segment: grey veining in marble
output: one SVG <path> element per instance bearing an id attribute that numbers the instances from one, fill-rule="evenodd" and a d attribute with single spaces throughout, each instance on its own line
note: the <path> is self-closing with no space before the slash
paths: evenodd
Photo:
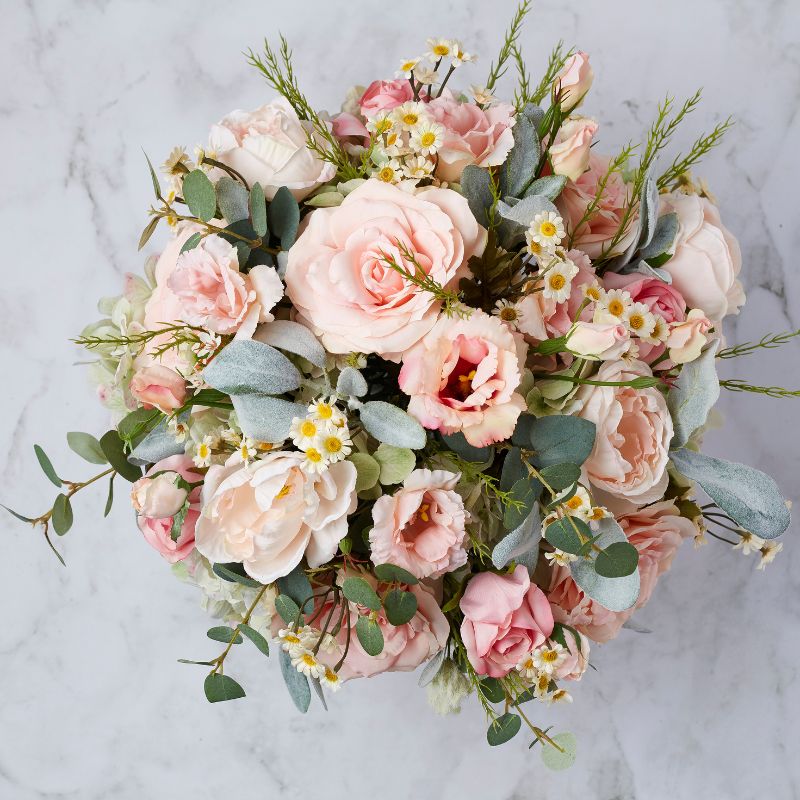
<path id="1" fill-rule="evenodd" d="M 580 761 L 567 773 L 548 773 L 522 737 L 501 749 L 485 747 L 483 715 L 470 703 L 459 718 L 435 718 L 411 675 L 392 675 L 351 685 L 332 699 L 330 713 L 295 714 L 274 665 L 254 654 L 236 653 L 236 673 L 248 689 L 248 700 L 212 706 L 202 698 L 202 673 L 175 660 L 211 653 L 196 592 L 177 582 L 139 535 L 123 502 L 102 522 L 102 490 L 76 499 L 77 525 L 61 543 L 69 566 L 62 570 L 38 535 L 4 516 L 0 522 L 0 660 L 0 797 L 12 800 L 142 800 L 146 798 L 410 798 L 531 800 L 535 798 L 781 800 L 800 797 L 797 738 L 800 589 L 800 542 L 795 538 L 765 574 L 754 570 L 754 562 L 713 542 L 696 553 L 687 544 L 638 621 L 653 633 L 624 632 L 614 644 L 594 649 L 594 664 L 568 709 L 541 710 L 540 719 L 578 734 Z M 68 340 L 94 315 L 98 296 L 118 293 L 123 273 L 142 268 L 135 246 L 151 191 L 141 148 L 160 160 L 174 144 L 204 142 L 209 124 L 234 107 L 253 108 L 270 96 L 239 52 L 281 29 L 294 45 L 300 78 L 316 105 L 334 110 L 349 85 L 391 75 L 399 58 L 417 52 L 427 35 L 458 35 L 481 59 L 464 81 L 481 83 L 513 9 L 512 2 L 264 2 L 125 2 L 121 0 L 3 0 L 0 33 L 0 155 L 0 230 L 2 234 L 0 499 L 26 512 L 41 511 L 53 490 L 37 470 L 30 444 L 44 444 L 68 476 L 85 474 L 62 438 L 71 429 L 102 432 L 105 421 Z M 536 9 L 521 41 L 536 71 L 559 36 L 590 52 L 597 77 L 587 110 L 602 120 L 600 147 L 609 152 L 644 129 L 666 91 L 681 97 L 704 85 L 706 101 L 677 139 L 681 146 L 731 112 L 739 124 L 700 170 L 720 200 L 724 219 L 741 239 L 749 304 L 727 333 L 737 342 L 800 326 L 798 191 L 800 184 L 800 8 L 796 0 L 675 0 L 665 3 L 535 0 Z M 789 497 L 800 496 L 800 404 L 735 395 L 722 398 L 727 424 L 708 438 L 709 452 L 754 464 L 774 474 Z M 800 342 L 774 353 L 725 364 L 728 376 L 800 385 Z"/>

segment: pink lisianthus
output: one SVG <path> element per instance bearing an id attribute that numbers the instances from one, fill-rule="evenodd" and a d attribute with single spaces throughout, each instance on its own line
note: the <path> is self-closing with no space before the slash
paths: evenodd
<path id="1" fill-rule="evenodd" d="M 526 408 L 524 398 L 514 390 L 519 386 L 527 348 L 522 338 L 497 319 L 474 309 L 467 319 L 442 316 L 428 335 L 417 345 L 404 354 L 402 368 L 398 380 L 401 390 L 411 397 L 407 411 L 425 427 L 447 434 L 461 431 L 471 445 L 481 447 L 510 437 L 520 413 Z"/>
<path id="2" fill-rule="evenodd" d="M 473 164 L 483 167 L 498 166 L 504 162 L 513 145 L 512 128 L 515 122 L 513 105 L 498 102 L 483 111 L 477 104 L 460 102 L 447 91 L 426 105 L 426 111 L 445 128 L 444 142 L 438 152 L 437 176 L 441 179 L 452 182 L 458 182 L 465 166 Z"/>
<path id="3" fill-rule="evenodd" d="M 483 253 L 487 233 L 477 224 L 464 197 L 449 189 L 429 188 L 412 193 L 372 178 L 351 192 L 337 208 L 318 208 L 307 217 L 307 225 L 289 253 L 285 279 L 287 292 L 301 319 L 320 337 L 328 352 L 339 354 L 353 352 L 376 353 L 389 360 L 399 361 L 400 355 L 428 333 L 436 322 L 440 305 L 430 293 L 406 280 L 390 263 L 415 274 L 419 268 L 445 289 L 453 286 L 468 272 L 466 263 L 471 256 Z M 416 265 L 405 256 L 412 256 Z"/>
<path id="4" fill-rule="evenodd" d="M 659 577 L 670 568 L 674 556 L 683 539 L 694 535 L 696 531 L 692 523 L 681 516 L 672 501 L 662 501 L 616 518 L 619 524 L 639 553 L 640 593 L 636 604 L 630 609 L 620 612 L 610 611 L 584 595 L 572 578 L 568 567 L 555 567 L 552 574 L 548 595 L 556 621 L 571 625 L 594 641 L 602 643 L 613 639 L 632 614 L 648 602 Z"/>
<path id="5" fill-rule="evenodd" d="M 381 112 L 389 111 L 413 99 L 413 91 L 408 80 L 391 80 L 387 81 L 375 80 L 366 89 L 358 102 L 362 114 L 366 117 L 371 117 Z"/>
<path id="6" fill-rule="evenodd" d="M 593 119 L 586 117 L 570 117 L 564 121 L 558 131 L 554 140 L 548 148 L 548 155 L 553 174 L 564 176 L 574 182 L 585 172 L 589 164 L 592 140 L 598 128 L 598 123 Z"/>
<path id="7" fill-rule="evenodd" d="M 594 77 L 588 54 L 579 50 L 568 58 L 556 79 L 555 84 L 561 93 L 561 109 L 566 113 L 574 109 L 580 104 L 592 85 Z"/>
<path id="8" fill-rule="evenodd" d="M 372 512 L 374 525 L 369 535 L 372 561 L 376 564 L 392 563 L 405 569 L 418 578 L 434 578 L 463 566 L 467 561 L 467 554 L 463 544 L 466 533 L 465 524 L 468 516 L 461 497 L 454 489 L 461 475 L 441 470 L 418 469 L 413 471 L 393 495 L 383 495 L 375 502 Z"/>
<path id="9" fill-rule="evenodd" d="M 133 486 L 132 497 L 136 508 L 137 496 L 146 503 L 138 509 L 137 523 L 146 541 L 170 563 L 174 563 L 183 559 L 192 551 L 194 545 L 195 529 L 199 513 L 200 486 L 195 488 L 189 494 L 190 505 L 182 524 L 177 540 L 172 540 L 173 515 L 165 516 L 149 516 L 148 513 L 160 513 L 174 506 L 180 493 L 185 500 L 185 491 L 174 486 L 174 480 L 171 488 L 162 483 L 155 486 L 162 478 L 152 476 L 160 472 L 165 472 L 179 475 L 189 483 L 196 483 L 204 477 L 194 470 L 193 461 L 186 455 L 175 455 L 162 460 L 153 465 L 144 477 Z M 143 494 L 151 495 L 148 503 Z M 174 513 L 183 506 L 182 501 Z"/>
<path id="10" fill-rule="evenodd" d="M 691 309 L 685 321 L 674 324 L 671 328 L 665 345 L 669 350 L 669 357 L 674 364 L 683 364 L 693 361 L 699 357 L 702 349 L 708 340 L 707 334 L 713 326 L 712 322 L 708 320 L 701 309 Z"/>
<path id="11" fill-rule="evenodd" d="M 131 395 L 141 404 L 146 407 L 156 407 L 165 414 L 179 408 L 184 404 L 187 394 L 186 380 L 173 369 L 157 364 L 152 366 L 144 367 L 137 370 L 131 379 L 130 386 Z"/>
<path id="12" fill-rule="evenodd" d="M 460 631 L 470 662 L 478 674 L 499 678 L 508 674 L 524 656 L 543 643 L 552 633 L 554 622 L 550 604 L 542 591 L 531 582 L 526 568 L 519 564 L 511 575 L 506 575 L 484 572 L 475 575 L 469 582 L 459 605 L 464 616 Z"/>

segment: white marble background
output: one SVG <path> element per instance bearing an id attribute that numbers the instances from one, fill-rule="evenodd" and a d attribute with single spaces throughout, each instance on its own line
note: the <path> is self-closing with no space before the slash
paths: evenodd
<path id="1" fill-rule="evenodd" d="M 615 644 L 594 650 L 596 669 L 578 686 L 573 707 L 539 713 L 540 718 L 579 735 L 580 761 L 567 773 L 548 773 L 523 736 L 501 749 L 484 744 L 485 720 L 472 704 L 457 719 L 432 716 L 413 675 L 394 675 L 349 686 L 332 700 L 328 715 L 316 707 L 304 718 L 292 708 L 274 664 L 245 649 L 235 654 L 235 673 L 248 689 L 248 700 L 212 706 L 202 698 L 202 670 L 175 663 L 178 657 L 202 657 L 214 653 L 195 591 L 178 583 L 140 537 L 124 501 L 102 522 L 102 489 L 76 500 L 77 524 L 61 544 L 69 567 L 60 567 L 38 534 L 4 516 L 0 522 L 0 798 L 127 799 L 219 797 L 517 799 L 556 797 L 614 800 L 797 798 L 800 794 L 797 748 L 800 542 L 795 538 L 766 573 L 754 572 L 754 563 L 715 541 L 696 553 L 687 545 L 639 620 L 652 634 L 624 631 Z M 417 53 L 427 35 L 457 35 L 482 58 L 463 81 L 482 82 L 513 8 L 513 2 L 264 2 L 131 2 L 100 0 L 2 0 L 0 35 L 0 229 L 2 245 L 0 443 L 0 499 L 27 513 L 41 512 L 54 492 L 37 468 L 30 445 L 41 442 L 67 477 L 85 476 L 84 466 L 65 448 L 64 433 L 75 428 L 101 433 L 106 425 L 68 339 L 95 315 L 96 297 L 118 292 L 124 272 L 141 268 L 135 246 L 151 191 L 141 149 L 160 161 L 173 145 L 204 141 L 208 125 L 233 108 L 264 103 L 268 91 L 239 53 L 281 29 L 295 46 L 297 71 L 315 104 L 334 110 L 348 85 L 391 74 L 399 57 Z M 681 146 L 730 112 L 740 123 L 700 170 L 720 199 L 725 219 L 742 240 L 749 305 L 729 333 L 737 342 L 800 326 L 798 187 L 800 183 L 800 8 L 796 0 L 538 1 L 521 43 L 535 71 L 559 36 L 590 52 L 597 76 L 587 111 L 601 118 L 604 150 L 640 134 L 667 90 L 683 97 L 703 84 L 707 101 L 678 139 Z M 708 438 L 710 452 L 751 463 L 774 474 L 789 497 L 798 498 L 800 402 L 736 396 L 723 398 L 727 427 Z M 726 374 L 800 386 L 799 343 L 768 355 L 726 364 Z"/>

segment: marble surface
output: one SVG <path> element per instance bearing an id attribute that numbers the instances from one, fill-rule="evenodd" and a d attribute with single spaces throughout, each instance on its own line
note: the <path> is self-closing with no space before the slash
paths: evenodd
<path id="1" fill-rule="evenodd" d="M 274 665 L 253 653 L 236 653 L 236 673 L 248 690 L 248 700 L 211 707 L 202 697 L 202 673 L 175 660 L 212 654 L 196 591 L 178 583 L 138 534 L 124 502 L 101 522 L 102 489 L 76 499 L 77 525 L 61 543 L 69 568 L 60 567 L 38 534 L 4 516 L 0 522 L 1 606 L 0 798 L 77 800 L 254 796 L 292 798 L 484 798 L 503 800 L 557 797 L 615 800 L 797 798 L 800 794 L 797 735 L 800 586 L 800 545 L 792 540 L 767 573 L 715 541 L 696 553 L 688 544 L 637 621 L 653 633 L 624 632 L 614 644 L 593 650 L 594 671 L 577 688 L 571 708 L 538 712 L 540 720 L 578 734 L 580 761 L 567 773 L 548 773 L 522 736 L 502 749 L 485 747 L 483 715 L 471 703 L 458 718 L 436 718 L 411 675 L 394 675 L 351 685 L 332 699 L 330 714 L 315 708 L 305 718 L 294 712 Z M 281 29 L 295 46 L 297 71 L 315 104 L 334 110 L 348 85 L 391 74 L 399 57 L 415 53 L 427 35 L 458 35 L 482 60 L 463 80 L 481 82 L 514 4 L 416 0 L 380 5 L 370 2 L 130 2 L 102 0 L 4 0 L 0 44 L 0 136 L 3 167 L 0 214 L 3 248 L 0 355 L 4 373 L 0 421 L 0 500 L 39 514 L 53 491 L 36 466 L 30 444 L 40 442 L 70 478 L 87 474 L 63 443 L 66 430 L 104 431 L 105 422 L 68 338 L 95 316 L 96 297 L 118 292 L 124 271 L 141 269 L 135 246 L 151 191 L 141 148 L 160 161 L 174 144 L 204 141 L 208 125 L 233 107 L 253 108 L 269 95 L 239 52 Z M 604 151 L 640 134 L 667 90 L 681 97 L 703 84 L 706 101 L 677 139 L 681 146 L 731 112 L 739 124 L 700 170 L 720 199 L 725 220 L 741 239 L 750 304 L 727 332 L 737 342 L 800 325 L 798 201 L 800 122 L 800 7 L 795 0 L 677 0 L 667 3 L 539 0 L 521 42 L 535 71 L 559 36 L 591 53 L 597 78 L 587 111 L 601 118 Z M 709 437 L 708 450 L 773 472 L 787 495 L 797 499 L 800 450 L 798 403 L 737 395 L 723 397 L 726 426 Z M 726 375 L 800 385 L 799 343 L 763 357 L 726 363 Z"/>

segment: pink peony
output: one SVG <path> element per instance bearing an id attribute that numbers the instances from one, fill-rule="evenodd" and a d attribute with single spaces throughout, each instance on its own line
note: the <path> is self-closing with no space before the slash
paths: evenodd
<path id="1" fill-rule="evenodd" d="M 394 80 L 386 81 L 376 80 L 369 85 L 358 102 L 362 114 L 367 117 L 371 117 L 381 112 L 389 111 L 413 99 L 413 91 L 408 80 Z"/>
<path id="2" fill-rule="evenodd" d="M 407 411 L 425 427 L 449 434 L 462 431 L 469 444 L 480 447 L 508 438 L 513 431 L 520 413 L 526 408 L 524 398 L 514 390 L 519 386 L 527 348 L 521 336 L 514 333 L 498 319 L 479 310 L 473 310 L 467 319 L 442 316 L 428 335 L 403 356 L 403 364 L 398 380 L 401 390 L 411 397 Z"/>
<path id="3" fill-rule="evenodd" d="M 443 287 L 453 287 L 467 271 L 466 260 L 483 251 L 487 234 L 476 222 L 464 197 L 449 189 L 427 188 L 413 193 L 372 178 L 350 193 L 339 207 L 315 209 L 307 218 L 307 226 L 289 252 L 286 276 L 287 293 L 303 321 L 319 336 L 328 351 L 334 353 L 377 353 L 393 361 L 430 331 L 438 317 L 439 304 L 429 292 L 417 287 L 388 265 L 387 258 L 412 274 L 419 268 Z M 407 261 L 403 251 L 413 256 L 416 265 Z"/>
<path id="4" fill-rule="evenodd" d="M 524 656 L 543 643 L 552 632 L 554 621 L 549 602 L 537 585 L 531 584 L 527 569 L 519 564 L 511 575 L 480 572 L 470 580 L 459 604 L 464 616 L 460 631 L 470 662 L 478 674 L 499 678 L 508 674 Z"/>
<path id="5" fill-rule="evenodd" d="M 446 92 L 426 105 L 426 111 L 445 128 L 444 142 L 438 152 L 437 176 L 441 179 L 452 182 L 458 182 L 466 165 L 475 164 L 481 167 L 499 166 L 504 162 L 513 145 L 512 128 L 515 122 L 513 105 L 502 103 L 497 103 L 484 110 L 472 103 L 463 103 L 455 99 L 450 92 Z"/>
<path id="6" fill-rule="evenodd" d="M 548 154 L 553 174 L 564 176 L 574 182 L 585 172 L 589 165 L 590 151 L 592 140 L 598 128 L 598 123 L 593 119 L 586 117 L 570 117 L 564 121 L 548 150 Z"/>
<path id="7" fill-rule="evenodd" d="M 434 578 L 463 566 L 467 561 L 467 554 L 463 544 L 467 514 L 462 497 L 454 491 L 460 475 L 440 470 L 417 469 L 410 474 L 402 486 L 392 495 L 383 495 L 375 502 L 372 512 L 374 526 L 369 535 L 372 561 L 376 564 L 390 563 L 402 567 L 418 578 Z"/>
<path id="8" fill-rule="evenodd" d="M 187 393 L 186 382 L 183 377 L 173 370 L 155 363 L 153 366 L 143 367 L 137 370 L 131 379 L 130 388 L 131 393 L 138 403 L 146 407 L 155 407 L 164 413 L 168 413 L 182 406 L 186 399 Z"/>
<path id="9" fill-rule="evenodd" d="M 556 86 L 561 92 L 561 109 L 566 113 L 578 106 L 588 92 L 592 85 L 594 77 L 593 71 L 589 62 L 589 55 L 582 51 L 578 51 L 568 58 L 556 80 Z"/>

